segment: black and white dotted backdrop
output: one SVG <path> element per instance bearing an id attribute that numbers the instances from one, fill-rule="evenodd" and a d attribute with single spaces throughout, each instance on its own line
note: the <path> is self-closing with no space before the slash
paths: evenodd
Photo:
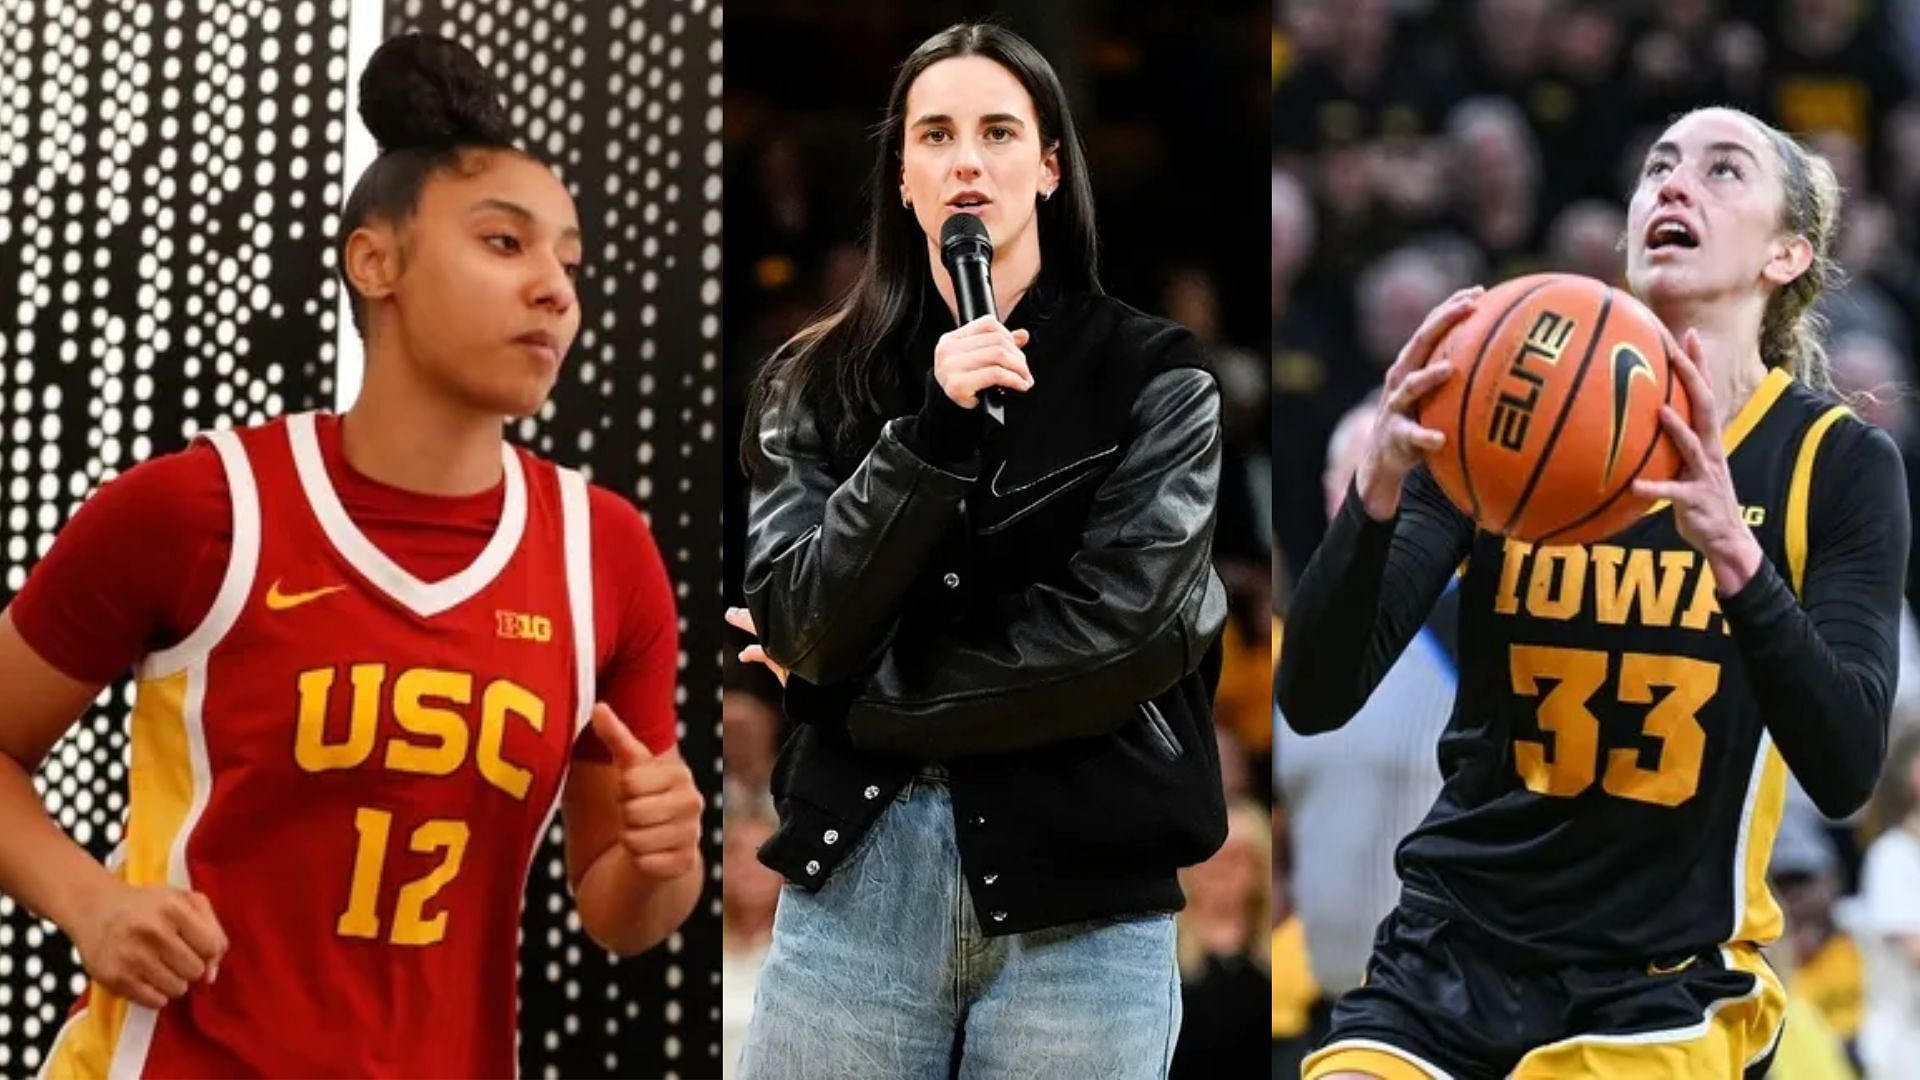
<path id="1" fill-rule="evenodd" d="M 210 427 L 258 423 L 285 411 L 334 406 L 346 354 L 332 252 L 349 169 L 350 27 L 439 31 L 467 43 L 502 81 L 523 144 L 549 162 L 574 191 L 587 240 L 583 329 L 550 403 L 512 433 L 524 444 L 634 499 L 647 513 L 676 585 L 681 635 L 679 697 L 682 749 L 707 795 L 709 890 L 683 931 L 647 956 L 617 963 L 582 935 L 565 887 L 557 829 L 535 859 L 523 928 L 521 1069 L 527 1076 L 718 1076 L 720 448 L 719 430 L 721 5 L 696 0 L 0 0 L 0 571 L 0 598 L 10 597 L 83 498 L 103 480 Z M 58 931 L 0 896 L 0 1076 L 32 1075 L 85 977 Z M 34 782 L 58 824 L 100 857 L 118 843 L 125 810 L 126 717 L 131 685 L 112 686 L 52 752 Z"/>

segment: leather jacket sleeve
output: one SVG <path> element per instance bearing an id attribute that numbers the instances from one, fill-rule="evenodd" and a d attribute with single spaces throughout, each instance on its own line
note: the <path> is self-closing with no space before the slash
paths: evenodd
<path id="1" fill-rule="evenodd" d="M 865 459 L 843 483 L 834 479 L 825 443 L 811 414 L 769 411 L 759 438 L 769 463 L 755 477 L 750 499 L 744 593 L 767 656 L 808 682 L 823 685 L 854 678 L 870 668 L 895 624 L 900 600 L 944 536 L 963 525 L 961 502 L 973 478 L 940 470 L 914 454 L 901 440 L 901 419 L 888 424 Z"/>
<path id="2" fill-rule="evenodd" d="M 1225 591 L 1210 562 L 1221 456 L 1220 398 L 1212 375 L 1190 367 L 1164 373 L 1149 383 L 1133 405 L 1134 436 L 1124 458 L 1100 485 L 1065 584 L 1038 584 L 1009 599 L 996 625 L 894 640 L 856 698 L 847 719 L 855 746 L 934 760 L 1017 750 L 1111 731 L 1136 716 L 1136 706 L 1173 686 L 1197 666 L 1225 623 Z"/>

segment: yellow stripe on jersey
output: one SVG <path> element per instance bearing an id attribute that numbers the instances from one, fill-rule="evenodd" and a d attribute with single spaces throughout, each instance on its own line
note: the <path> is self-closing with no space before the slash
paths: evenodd
<path id="1" fill-rule="evenodd" d="M 1722 448 L 1725 455 L 1730 456 L 1758 424 L 1793 380 L 1791 373 L 1782 368 L 1772 368 L 1722 432 Z M 1662 499 L 1655 502 L 1642 515 L 1650 516 L 1667 508 L 1670 504 L 1669 500 Z"/>
<path id="2" fill-rule="evenodd" d="M 1308 1080 L 1349 1072 L 1359 1073 L 1385 1080 L 1432 1080 L 1445 1074 L 1430 1070 L 1414 1063 L 1410 1054 L 1382 1044 L 1356 1040 L 1334 1044 L 1310 1055 L 1302 1065 L 1302 1077 Z"/>
<path id="3" fill-rule="evenodd" d="M 1720 951 L 1728 968 L 1754 975 L 1754 988 L 1743 996 L 1710 1002 L 1701 1021 L 1683 1028 L 1626 1035 L 1579 1035 L 1529 1052 L 1510 1075 L 1510 1080 L 1572 1080 L 1576 1078 L 1740 1076 L 1774 1049 L 1785 1014 L 1786 994 L 1778 979 L 1753 945 L 1735 944 Z"/>
<path id="4" fill-rule="evenodd" d="M 1792 382 L 1792 375 L 1784 368 L 1772 368 L 1732 420 L 1722 432 L 1722 443 L 1725 453 L 1729 455 L 1741 444 Z"/>
<path id="5" fill-rule="evenodd" d="M 1743 895 L 1735 899 L 1742 905 L 1732 940 L 1765 943 L 1777 939 L 1784 929 L 1783 916 L 1766 880 L 1771 853 L 1783 813 L 1788 770 L 1777 748 L 1763 735 L 1761 774 L 1740 850 L 1743 861 Z M 1834 406 L 1822 414 L 1809 428 L 1798 449 L 1787 495 L 1785 537 L 1789 582 L 1797 597 L 1803 591 L 1808 547 L 1808 512 L 1812 474 L 1819 447 L 1830 427 L 1849 412 L 1844 406 Z"/>
<path id="6" fill-rule="evenodd" d="M 1813 423 L 1802 441 L 1791 478 L 1787 502 L 1786 547 L 1790 582 L 1797 597 L 1803 590 L 1808 538 L 1807 516 L 1812 472 L 1819 444 L 1832 425 L 1851 412 L 1846 407 L 1836 405 L 1829 409 Z"/>
<path id="7" fill-rule="evenodd" d="M 138 681 L 131 721 L 131 764 L 129 778 L 129 815 L 118 876 L 133 886 L 167 883 L 170 853 L 193 801 L 194 787 L 184 711 L 191 673 L 184 670 L 171 675 Z M 127 1002 L 106 992 L 97 983 L 90 986 L 87 1008 L 73 1019 L 51 1052 L 43 1075 L 50 1080 L 87 1080 L 106 1076 L 127 1017 Z"/>
<path id="8" fill-rule="evenodd" d="M 1743 895 L 1735 898 L 1742 906 L 1731 941 L 1769 943 L 1779 938 L 1784 928 L 1783 915 L 1767 881 L 1768 866 L 1783 814 L 1788 772 L 1785 762 L 1769 737 L 1762 734 L 1761 773 L 1741 849 L 1743 862 Z"/>
<path id="9" fill-rule="evenodd" d="M 103 993 L 97 984 L 92 987 L 87 1006 L 70 1020 L 57 1039 L 39 1076 L 40 1080 L 101 1080 L 109 1075 L 112 1055 L 126 1017 L 127 1003 L 122 999 Z"/>
<path id="10" fill-rule="evenodd" d="M 124 849 L 123 879 L 135 886 L 166 883 L 170 853 L 194 799 L 194 787 L 184 709 L 189 686 L 189 670 L 170 675 L 138 682 L 131 722 L 131 762 L 129 776 L 129 818 Z"/>

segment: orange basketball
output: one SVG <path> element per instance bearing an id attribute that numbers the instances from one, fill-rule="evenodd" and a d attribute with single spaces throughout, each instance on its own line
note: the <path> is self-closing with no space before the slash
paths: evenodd
<path id="1" fill-rule="evenodd" d="M 1448 437 L 1444 447 L 1427 455 L 1431 471 L 1453 501 L 1487 530 L 1539 543 L 1588 543 L 1631 525 L 1649 506 L 1629 490 L 1635 478 L 1673 479 L 1681 464 L 1678 451 L 1659 426 L 1658 406 L 1669 403 L 1685 421 L 1691 416 L 1690 401 L 1670 360 L 1681 348 L 1655 316 L 1631 295 L 1593 279 L 1568 273 L 1524 276 L 1488 290 L 1471 316 L 1451 329 L 1432 358 L 1452 362 L 1456 373 L 1422 402 L 1418 420 Z"/>

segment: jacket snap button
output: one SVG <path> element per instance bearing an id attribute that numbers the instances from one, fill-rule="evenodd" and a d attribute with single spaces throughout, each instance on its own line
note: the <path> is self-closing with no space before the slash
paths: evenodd
<path id="1" fill-rule="evenodd" d="M 836 843 L 839 838 L 839 834 L 837 830 L 829 829 L 823 835 L 823 842 L 828 845 L 832 845 Z"/>
<path id="2" fill-rule="evenodd" d="M 950 589 L 958 588 L 960 582 L 960 578 L 958 574 L 953 572 L 947 572 L 942 579 L 944 586 Z"/>
<path id="3" fill-rule="evenodd" d="M 975 815 L 969 819 L 969 824 L 974 827 L 982 827 L 986 822 L 985 816 Z"/>
<path id="4" fill-rule="evenodd" d="M 996 883 L 999 875 L 997 874 L 987 874 L 983 876 L 983 882 L 987 885 L 992 885 Z"/>
<path id="5" fill-rule="evenodd" d="M 805 865 L 806 873 L 810 876 L 818 875 L 821 865 L 818 860 L 811 860 Z"/>
<path id="6" fill-rule="evenodd" d="M 879 795 L 880 790 L 877 785 L 870 785 L 865 788 L 863 793 L 865 798 L 870 801 Z"/>
<path id="7" fill-rule="evenodd" d="M 997 923 L 1006 921 L 1007 916 L 1007 912 L 1003 911 L 996 911 L 991 913 L 991 919 Z"/>

